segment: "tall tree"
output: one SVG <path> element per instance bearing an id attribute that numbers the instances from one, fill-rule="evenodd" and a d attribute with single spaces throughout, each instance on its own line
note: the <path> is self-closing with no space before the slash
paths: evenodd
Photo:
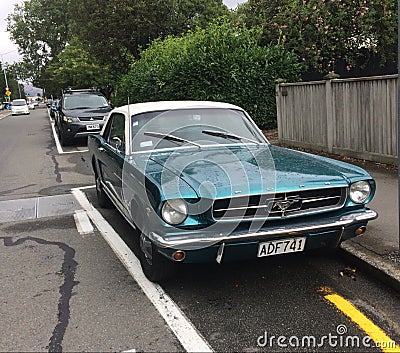
<path id="1" fill-rule="evenodd" d="M 68 40 L 69 32 L 68 0 L 31 0 L 15 5 L 14 10 L 7 18 L 7 29 L 11 34 L 11 38 L 18 46 L 27 69 L 31 72 L 32 78 L 35 78 L 39 72 L 41 67 L 63 50 Z"/>
<path id="2" fill-rule="evenodd" d="M 48 87 L 47 91 L 57 97 L 62 88 L 68 87 L 77 88 L 96 87 L 104 89 L 107 85 L 113 84 L 113 78 L 109 73 L 110 71 L 108 67 L 101 66 L 96 59 L 87 52 L 78 39 L 74 37 L 62 52 L 55 58 L 51 62 L 46 68 L 41 77 L 42 85 Z"/>
<path id="3" fill-rule="evenodd" d="M 112 1 L 104 0 L 70 0 L 70 9 L 74 16 L 74 22 L 73 31 L 85 45 L 88 51 L 98 59 L 103 64 L 110 65 L 119 71 L 126 72 L 132 60 L 139 57 L 139 48 L 147 46 L 154 38 L 165 37 L 171 34 L 178 35 L 198 25 L 203 26 L 217 16 L 229 13 L 227 7 L 223 5 L 222 0 L 116 0 Z"/>
<path id="4" fill-rule="evenodd" d="M 140 48 L 145 47 L 154 39 L 172 34 L 180 34 L 197 26 L 202 26 L 221 14 L 229 14 L 228 8 L 219 0 L 84 0 L 28 0 L 14 7 L 14 12 L 7 17 L 8 29 L 23 56 L 23 66 L 26 77 L 41 87 L 45 86 L 47 90 L 56 91 L 61 84 L 79 85 L 87 79 L 86 86 L 95 79 L 94 72 L 99 72 L 99 81 L 114 81 L 129 69 L 129 65 L 138 57 Z M 83 68 L 89 72 L 85 77 Z M 109 71 L 104 79 L 105 69 Z M 60 82 L 53 82 L 56 78 Z M 79 60 L 79 65 L 74 64 Z"/>

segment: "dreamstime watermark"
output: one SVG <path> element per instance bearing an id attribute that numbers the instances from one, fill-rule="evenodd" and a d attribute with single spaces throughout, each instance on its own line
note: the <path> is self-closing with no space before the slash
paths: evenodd
<path id="1" fill-rule="evenodd" d="M 391 340 L 390 341 L 374 342 L 370 336 L 366 335 L 362 337 L 351 335 L 347 335 L 348 330 L 346 325 L 340 324 L 336 328 L 336 333 L 329 333 L 328 335 L 316 336 L 312 335 L 298 336 L 294 335 L 290 336 L 278 335 L 271 335 L 264 331 L 264 334 L 258 337 L 257 342 L 258 347 L 266 348 L 267 347 L 271 348 L 273 347 L 288 348 L 319 348 L 323 347 L 340 348 L 371 348 L 376 347 L 386 349 L 396 347 L 396 342 Z"/>

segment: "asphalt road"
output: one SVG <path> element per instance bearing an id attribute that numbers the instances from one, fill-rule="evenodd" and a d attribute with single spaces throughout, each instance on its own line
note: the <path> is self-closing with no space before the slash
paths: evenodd
<path id="1" fill-rule="evenodd" d="M 152 304 L 169 296 L 213 351 L 304 351 L 371 352 L 382 351 L 364 337 L 380 332 L 376 340 L 392 339 L 400 344 L 400 294 L 382 284 L 333 253 L 298 254 L 237 263 L 183 266 L 173 280 L 162 284 L 159 296 L 151 299 L 135 262 L 130 263 L 123 257 L 137 253 L 137 236 L 115 209 L 98 208 L 94 188 L 80 189 L 106 221 L 93 226 L 93 220 L 88 226 L 94 229 L 85 234 L 78 226 L 76 210 L 81 208 L 79 204 L 71 201 L 71 189 L 93 185 L 93 179 L 84 142 L 61 150 L 57 148 L 45 108 L 31 111 L 30 116 L 0 117 L 0 216 L 10 214 L 12 221 L 0 221 L 0 276 L 1 280 L 0 303 L 0 351 L 129 351 L 182 351 L 194 341 L 189 332 L 185 337 L 190 344 L 182 343 L 182 326 L 174 327 L 175 314 L 165 320 L 161 315 L 162 309 Z M 117 251 L 107 239 L 107 232 L 102 227 L 111 225 L 126 249 L 117 256 Z M 349 305 L 339 306 L 334 298 L 342 298 Z M 24 203 L 33 199 L 32 213 Z M 360 322 L 356 309 L 365 315 Z"/>

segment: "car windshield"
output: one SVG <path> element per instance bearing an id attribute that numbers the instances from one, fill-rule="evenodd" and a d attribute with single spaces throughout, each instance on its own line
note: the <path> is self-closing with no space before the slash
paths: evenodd
<path id="1" fill-rule="evenodd" d="M 27 105 L 26 101 L 24 100 L 14 100 L 13 102 L 12 100 L 12 105 L 15 106 L 22 106 Z"/>
<path id="2" fill-rule="evenodd" d="M 133 152 L 175 147 L 180 146 L 196 146 L 196 144 L 201 146 L 221 144 L 227 145 L 232 144 L 255 144 L 266 143 L 265 139 L 248 118 L 243 111 L 233 109 L 219 108 L 198 108 L 194 109 L 183 109 L 164 111 L 151 112 L 138 114 L 131 117 L 132 135 L 132 146 Z"/>
<path id="3" fill-rule="evenodd" d="M 72 94 L 64 97 L 64 108 L 68 110 L 73 109 L 88 109 L 103 108 L 108 107 L 108 103 L 105 97 L 101 95 L 93 94 Z"/>

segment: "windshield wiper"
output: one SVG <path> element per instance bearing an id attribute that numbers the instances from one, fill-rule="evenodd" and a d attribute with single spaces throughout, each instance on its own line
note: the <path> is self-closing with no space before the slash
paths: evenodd
<path id="1" fill-rule="evenodd" d="M 214 136 L 237 140 L 246 140 L 250 142 L 255 144 L 260 145 L 260 142 L 241 136 L 231 133 L 221 131 L 209 130 L 203 130 L 202 133 Z"/>
<path id="2" fill-rule="evenodd" d="M 172 141 L 186 143 L 193 145 L 199 148 L 201 148 L 201 145 L 191 141 L 178 137 L 173 135 L 160 133 L 156 132 L 144 132 L 144 135 L 155 137 Z"/>

